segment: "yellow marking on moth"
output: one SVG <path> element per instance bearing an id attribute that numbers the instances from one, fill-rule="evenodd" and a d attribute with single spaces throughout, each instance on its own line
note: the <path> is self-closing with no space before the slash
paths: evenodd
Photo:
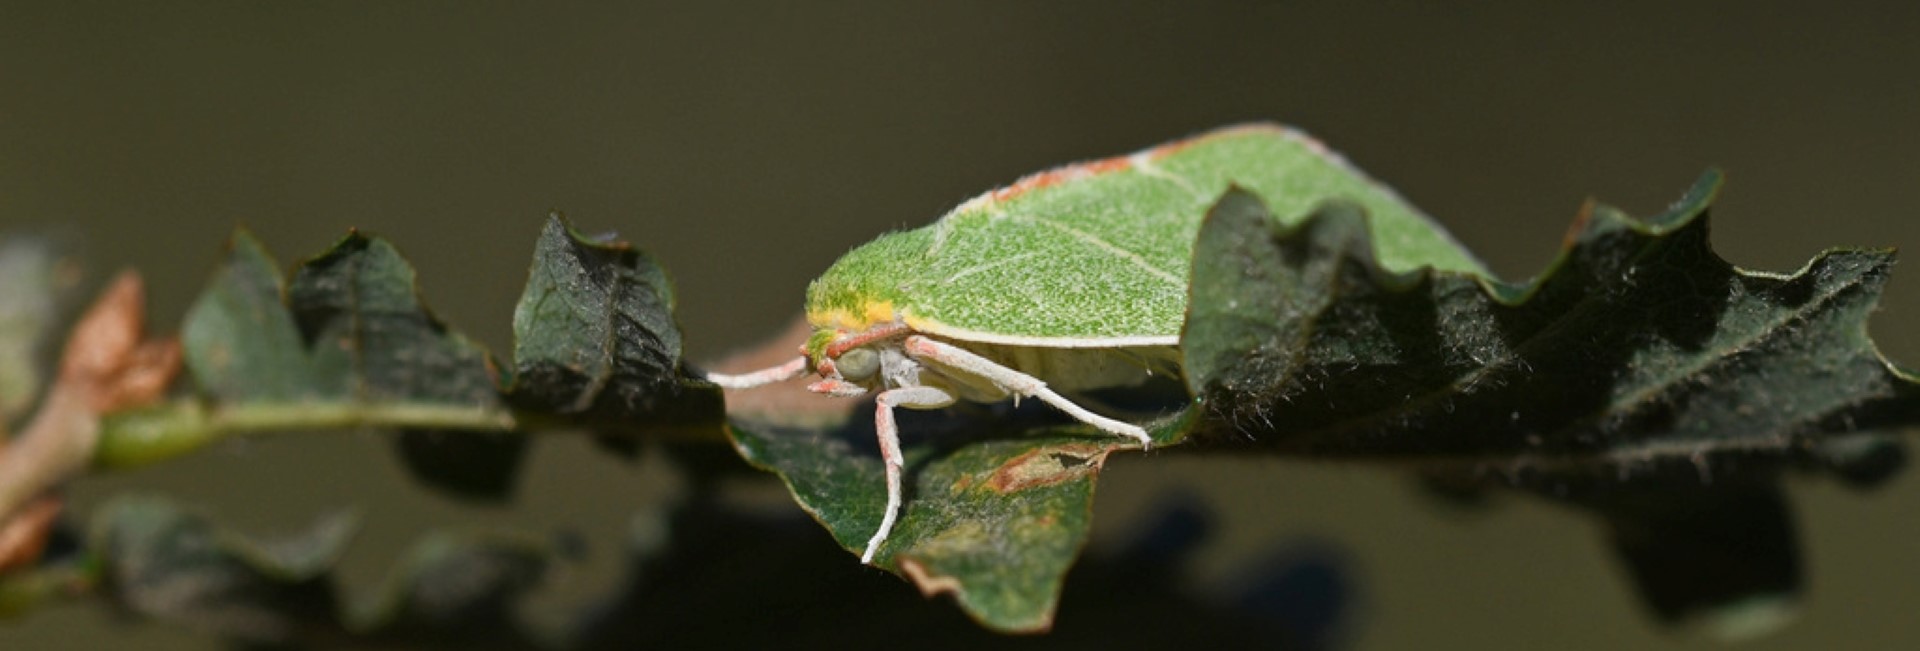
<path id="1" fill-rule="evenodd" d="M 838 308 L 829 310 L 809 311 L 807 316 L 809 323 L 822 328 L 835 328 L 852 332 L 859 332 L 880 324 L 894 322 L 898 316 L 892 301 L 871 301 L 864 304 L 858 312 Z"/>
<path id="2" fill-rule="evenodd" d="M 915 331 L 922 332 L 926 332 L 943 328 L 942 324 L 934 320 L 909 314 L 902 314 L 901 321 L 907 324 L 907 326 Z"/>

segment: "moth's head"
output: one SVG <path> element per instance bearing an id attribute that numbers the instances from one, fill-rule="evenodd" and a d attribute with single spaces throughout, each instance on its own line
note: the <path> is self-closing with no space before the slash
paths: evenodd
<path id="1" fill-rule="evenodd" d="M 861 395 L 882 385 L 889 359 L 897 356 L 900 336 L 906 333 L 904 326 L 887 324 L 857 332 L 833 328 L 818 328 L 803 348 L 812 369 L 821 379 L 808 386 L 814 392 L 844 397 Z"/>

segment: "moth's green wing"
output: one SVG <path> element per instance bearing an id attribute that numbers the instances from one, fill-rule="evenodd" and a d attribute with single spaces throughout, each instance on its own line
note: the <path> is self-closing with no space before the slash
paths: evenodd
<path id="1" fill-rule="evenodd" d="M 1486 269 L 1438 223 L 1406 201 L 1390 188 L 1370 178 L 1337 153 L 1307 135 L 1280 127 L 1258 125 L 1229 129 L 1220 137 L 1202 137 L 1202 142 L 1165 158 L 1158 167 L 1203 189 L 1203 197 L 1184 212 L 1189 229 L 1182 241 L 1189 258 L 1200 220 L 1232 184 L 1258 195 L 1278 220 L 1290 226 L 1302 222 L 1326 201 L 1337 198 L 1361 206 L 1368 217 L 1378 263 L 1389 272 L 1402 273 L 1422 268 L 1489 275 Z"/>
<path id="2" fill-rule="evenodd" d="M 1269 124 L 1224 129 L 1126 156 L 1078 164 L 1038 174 L 969 201 L 928 227 L 886 235 L 847 254 L 809 288 L 808 314 L 816 325 L 857 330 L 898 317 L 920 330 L 971 341 L 1064 347 L 1174 344 L 1184 317 L 1192 246 L 1206 208 L 1234 184 L 1260 195 L 1282 221 L 1298 222 L 1323 201 L 1338 198 L 1366 207 L 1380 236 L 1378 257 L 1389 270 L 1409 270 L 1423 266 L 1480 273 L 1484 270 L 1433 221 L 1304 134 Z"/>

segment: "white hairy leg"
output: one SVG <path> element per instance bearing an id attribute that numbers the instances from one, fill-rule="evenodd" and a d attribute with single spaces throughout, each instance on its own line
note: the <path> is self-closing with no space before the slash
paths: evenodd
<path id="1" fill-rule="evenodd" d="M 903 500 L 902 479 L 904 464 L 894 412 L 896 406 L 918 409 L 935 409 L 953 404 L 955 397 L 936 387 L 917 386 L 891 389 L 877 394 L 875 420 L 877 435 L 885 469 L 888 499 L 882 522 L 862 553 L 862 564 L 870 564 L 880 546 L 887 538 L 896 521 Z"/>
<path id="2" fill-rule="evenodd" d="M 904 341 L 904 350 L 909 357 L 925 360 L 987 380 L 1013 395 L 1037 398 L 1079 420 L 1109 433 L 1133 438 L 1139 441 L 1143 449 L 1151 448 L 1152 438 L 1143 428 L 1096 414 L 1070 401 L 1051 390 L 1039 379 L 991 361 L 972 352 L 919 335 L 912 335 Z"/>
<path id="3" fill-rule="evenodd" d="M 746 389 L 788 380 L 807 373 L 807 357 L 801 356 L 781 365 L 738 375 L 708 373 L 705 379 L 725 389 Z"/>

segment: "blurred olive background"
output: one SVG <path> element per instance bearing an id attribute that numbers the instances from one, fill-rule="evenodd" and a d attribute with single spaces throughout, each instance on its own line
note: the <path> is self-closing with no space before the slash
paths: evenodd
<path id="1" fill-rule="evenodd" d="M 96 279 L 121 266 L 149 278 L 157 324 L 170 330 L 210 271 L 230 230 L 244 223 L 289 265 L 357 226 L 392 238 L 418 266 L 426 300 L 452 325 L 506 352 L 511 314 L 543 215 L 562 209 L 587 231 L 616 231 L 659 257 L 673 271 L 690 356 L 708 360 L 772 334 L 797 312 L 805 283 L 839 254 L 884 230 L 921 224 L 975 193 L 1056 163 L 1123 152 L 1228 122 L 1271 119 L 1305 127 L 1428 210 L 1505 277 L 1527 278 L 1549 261 L 1580 201 L 1592 196 L 1643 215 L 1664 207 L 1710 165 L 1729 172 L 1713 239 L 1724 256 L 1745 267 L 1789 272 L 1825 246 L 1920 244 L 1919 9 L 1776 3 L 1189 2 L 1175 3 L 708 3 L 584 6 L 429 3 L 6 3 L 0 6 L 0 229 L 56 227 L 79 242 Z M 1216 546 L 1192 568 L 1198 583 L 1231 579 L 1244 561 L 1300 539 L 1340 545 L 1360 588 L 1346 636 L 1355 648 L 1676 649 L 1719 645 L 1656 627 L 1643 612 L 1592 521 L 1529 499 L 1508 499 L 1480 514 L 1441 506 L 1382 468 L 1160 456 L 1118 458 L 1102 483 L 1096 546 L 1166 493 L 1198 492 L 1221 517 Z M 337 507 L 357 507 L 368 522 L 345 568 L 354 588 L 370 588 L 411 539 L 427 526 L 577 528 L 593 546 L 618 540 L 633 507 L 675 489 L 671 467 L 623 463 L 563 435 L 536 444 L 516 503 L 507 509 L 467 505 L 412 488 L 379 432 L 288 436 L 229 444 L 155 468 L 84 481 L 77 489 L 82 509 L 121 489 L 157 489 L 198 502 L 248 531 L 282 531 Z M 1920 518 L 1920 481 L 1910 475 L 1866 496 L 1815 479 L 1794 482 L 1810 589 L 1801 621 L 1749 649 L 1894 648 L 1920 646 L 1920 566 L 1911 561 Z M 0 627 L 0 648 L 207 648 L 212 641 L 164 627 L 124 623 L 99 607 L 60 607 Z M 1891 357 L 1920 361 L 1920 341 L 1905 324 L 1920 308 L 1920 283 L 1898 274 L 1872 330 Z M 805 584 L 741 587 L 805 592 Z M 578 571 L 575 584 L 610 580 Z"/>

